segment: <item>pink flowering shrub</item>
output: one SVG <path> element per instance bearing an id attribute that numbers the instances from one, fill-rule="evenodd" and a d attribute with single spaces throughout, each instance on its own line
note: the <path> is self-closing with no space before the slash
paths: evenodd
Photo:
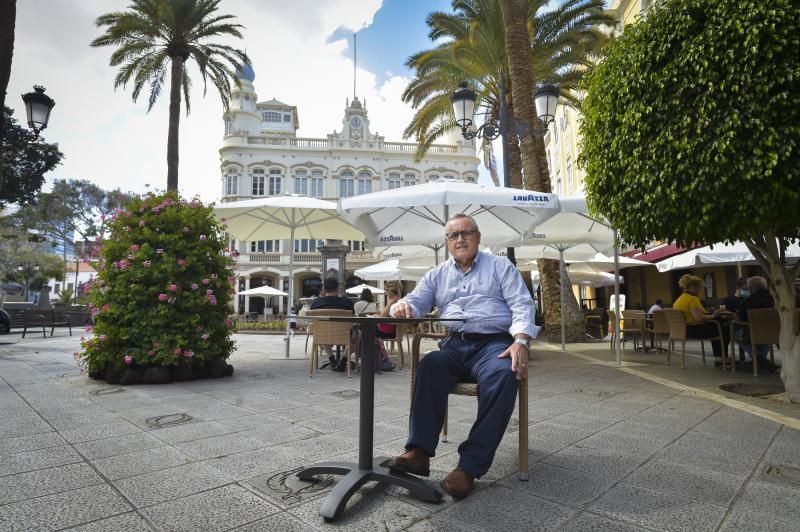
<path id="1" fill-rule="evenodd" d="M 232 325 L 227 321 L 228 305 L 216 302 L 230 300 L 231 261 L 223 251 L 225 246 L 221 228 L 212 216 L 212 209 L 195 200 L 185 201 L 172 194 L 136 198 L 113 215 L 110 227 L 111 233 L 100 252 L 101 269 L 89 292 L 94 319 L 94 328 L 88 328 L 79 354 L 80 364 L 94 374 L 131 367 L 202 365 L 213 359 L 227 359 L 233 350 Z M 197 289 L 202 283 L 204 290 Z"/>

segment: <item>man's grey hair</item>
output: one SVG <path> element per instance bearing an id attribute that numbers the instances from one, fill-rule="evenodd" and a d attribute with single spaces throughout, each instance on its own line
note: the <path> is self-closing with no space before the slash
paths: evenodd
<path id="1" fill-rule="evenodd" d="M 760 276 L 753 276 L 748 279 L 747 285 L 748 284 L 749 291 L 754 292 L 758 290 L 767 289 L 768 287 L 767 282 L 765 278 Z"/>
<path id="2" fill-rule="evenodd" d="M 458 213 L 451 216 L 447 221 L 446 225 L 453 221 L 461 219 L 467 219 L 472 225 L 476 231 L 480 232 L 478 225 L 474 218 L 470 216 L 463 213 Z"/>

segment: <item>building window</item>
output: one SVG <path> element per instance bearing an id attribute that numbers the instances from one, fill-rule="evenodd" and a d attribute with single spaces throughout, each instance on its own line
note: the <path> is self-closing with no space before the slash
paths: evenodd
<path id="1" fill-rule="evenodd" d="M 225 121 L 225 135 L 230 135 L 233 131 L 233 121 L 229 119 Z"/>
<path id="2" fill-rule="evenodd" d="M 280 123 L 282 118 L 281 113 L 274 111 L 263 111 L 262 114 L 262 118 L 264 122 L 275 122 Z"/>
<path id="3" fill-rule="evenodd" d="M 292 119 L 290 114 L 284 114 L 283 117 L 283 122 L 287 123 L 291 123 Z"/>
<path id="4" fill-rule="evenodd" d="M 366 251 L 366 245 L 365 241 L 348 241 L 351 251 Z"/>
<path id="5" fill-rule="evenodd" d="M 428 180 L 431 182 L 435 182 L 440 180 L 440 176 L 436 174 L 431 174 L 430 176 L 429 174 Z"/>
<path id="6" fill-rule="evenodd" d="M 400 174 L 396 173 L 392 173 L 389 175 L 388 184 L 388 188 L 391 189 L 400 188 L 401 185 Z"/>
<path id="7" fill-rule="evenodd" d="M 415 174 L 412 174 L 408 173 L 404 175 L 404 181 L 403 186 L 412 186 L 416 184 L 416 178 Z"/>
<path id="8" fill-rule="evenodd" d="M 556 170 L 555 187 L 554 193 L 559 194 L 563 193 L 562 192 L 562 182 L 560 169 Z"/>
<path id="9" fill-rule="evenodd" d="M 310 196 L 315 197 L 323 197 L 323 172 L 320 170 L 313 170 L 312 173 L 311 181 Z"/>
<path id="10" fill-rule="evenodd" d="M 372 175 L 368 172 L 364 171 L 359 173 L 358 178 L 359 178 L 358 187 L 358 194 L 363 194 L 372 193 Z"/>
<path id="11" fill-rule="evenodd" d="M 54 292 L 55 294 L 59 294 L 60 293 L 60 289 L 61 287 L 60 283 L 55 283 L 54 288 Z"/>
<path id="12" fill-rule="evenodd" d="M 307 170 L 298 170 L 295 172 L 294 185 L 294 193 L 302 195 L 308 195 L 308 185 Z"/>
<path id="13" fill-rule="evenodd" d="M 567 157 L 566 164 L 566 187 L 567 185 L 566 193 L 568 194 L 573 191 L 573 179 L 572 166 L 571 157 Z"/>
<path id="14" fill-rule="evenodd" d="M 353 172 L 345 171 L 340 173 L 340 197 L 349 197 L 354 196 L 355 188 L 355 181 Z"/>
<path id="15" fill-rule="evenodd" d="M 558 126 L 554 122 L 552 132 L 553 130 L 553 141 L 557 146 L 558 140 Z"/>
<path id="16" fill-rule="evenodd" d="M 269 195 L 279 195 L 281 192 L 281 185 L 282 179 L 281 174 L 281 170 L 277 169 L 271 169 L 269 172 L 269 186 L 268 191 Z"/>
<path id="17" fill-rule="evenodd" d="M 257 241 L 250 241 L 250 253 L 261 253 L 274 252 L 276 253 L 280 251 L 280 240 L 261 240 Z"/>
<path id="18" fill-rule="evenodd" d="M 265 189 L 265 171 L 262 169 L 254 169 L 252 172 L 252 196 L 263 196 Z"/>
<path id="19" fill-rule="evenodd" d="M 238 195 L 238 171 L 235 169 L 229 169 L 226 177 L 225 196 L 234 196 Z"/>
<path id="20" fill-rule="evenodd" d="M 302 239 L 298 239 L 294 241 L 294 249 L 295 253 L 312 253 L 316 252 L 319 247 L 323 245 L 324 240 Z"/>

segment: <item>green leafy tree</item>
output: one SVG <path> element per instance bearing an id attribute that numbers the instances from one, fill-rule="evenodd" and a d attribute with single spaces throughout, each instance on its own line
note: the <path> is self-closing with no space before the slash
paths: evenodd
<path id="1" fill-rule="evenodd" d="M 791 401 L 800 402 L 800 339 L 795 335 L 796 325 L 794 283 L 800 273 L 800 263 L 791 266 L 784 258 L 787 243 L 800 234 L 800 4 L 787 0 L 760 2 L 753 0 L 665 0 L 654 5 L 645 20 L 627 28 L 588 79 L 581 131 L 584 140 L 581 161 L 587 172 L 586 186 L 590 207 L 607 217 L 627 243 L 640 247 L 657 239 L 682 245 L 743 240 L 766 271 L 781 319 L 782 378 Z"/>
<path id="2" fill-rule="evenodd" d="M 16 7 L 16 0 L 4 0 L 0 5 L 0 109 L 4 109 L 7 88 L 10 78 L 15 35 Z M 0 118 L 0 140 L 4 134 L 5 115 Z"/>
<path id="3" fill-rule="evenodd" d="M 9 108 L 4 108 L 5 131 L 0 142 L 0 208 L 9 203 L 27 203 L 32 202 L 44 183 L 44 174 L 50 171 L 60 163 L 64 156 L 59 150 L 57 144 L 48 144 L 41 137 L 37 137 L 32 131 L 19 125 L 13 117 L 13 111 Z"/>
<path id="4" fill-rule="evenodd" d="M 224 254 L 225 240 L 221 229 L 213 218 L 212 209 L 195 200 L 188 202 L 169 194 L 135 199 L 116 213 L 110 224 L 110 237 L 102 246 L 98 276 L 89 291 L 94 317 L 93 336 L 83 341 L 83 351 L 78 354 L 79 361 L 92 375 L 101 376 L 107 371 L 118 372 L 127 366 L 132 368 L 181 366 L 202 367 L 210 360 L 227 360 L 233 349 L 227 303 L 233 293 L 231 259 Z"/>
<path id="5" fill-rule="evenodd" d="M 194 59 L 203 81 L 204 93 L 209 80 L 217 88 L 224 107 L 228 108 L 231 80 L 237 83 L 235 70 L 249 61 L 245 53 L 231 46 L 210 41 L 216 38 L 232 37 L 241 38 L 240 24 L 231 23 L 233 15 L 219 15 L 217 11 L 220 0 L 133 0 L 126 11 L 114 12 L 100 16 L 96 21 L 97 26 L 105 29 L 105 33 L 91 43 L 93 47 L 106 46 L 118 47 L 111 57 L 110 66 L 120 67 L 115 80 L 115 88 L 133 83 L 132 97 L 135 102 L 143 89 L 149 90 L 148 112 L 152 109 L 159 97 L 168 74 L 170 87 L 169 122 L 167 148 L 167 191 L 178 190 L 179 128 L 182 93 L 185 100 L 187 115 L 190 110 L 190 95 L 191 82 L 187 68 L 188 60 Z"/>

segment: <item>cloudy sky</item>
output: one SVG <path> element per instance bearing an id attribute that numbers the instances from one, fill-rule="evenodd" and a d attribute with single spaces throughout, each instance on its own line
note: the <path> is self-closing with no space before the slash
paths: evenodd
<path id="1" fill-rule="evenodd" d="M 411 75 L 404 65 L 407 56 L 430 46 L 425 19 L 429 11 L 449 9 L 449 0 L 222 0 L 220 12 L 235 15 L 245 27 L 241 45 L 251 57 L 259 100 L 277 99 L 298 106 L 301 127 L 298 136 L 322 137 L 340 127 L 346 100 L 353 92 L 352 33 L 358 32 L 358 96 L 367 101 L 372 129 L 392 140 L 399 140 L 412 112 L 399 98 Z M 40 83 L 57 103 L 43 137 L 58 144 L 65 155 L 64 163 L 47 178 L 86 178 L 101 186 L 139 192 L 166 186 L 166 147 L 168 108 L 168 86 L 153 111 L 146 113 L 147 94 L 134 103 L 129 89 L 113 89 L 115 70 L 108 65 L 112 48 L 90 48 L 89 43 L 101 33 L 93 22 L 99 15 L 126 7 L 127 0 L 18 0 L 14 57 L 6 105 L 15 109 L 15 117 L 24 124 L 24 106 L 19 95 Z M 182 114 L 180 137 L 180 191 L 185 196 L 198 196 L 205 201 L 217 200 L 220 188 L 218 151 L 223 134 L 222 107 L 217 91 L 211 87 L 204 98 L 198 71 L 191 70 L 194 83 L 191 115 Z"/>

